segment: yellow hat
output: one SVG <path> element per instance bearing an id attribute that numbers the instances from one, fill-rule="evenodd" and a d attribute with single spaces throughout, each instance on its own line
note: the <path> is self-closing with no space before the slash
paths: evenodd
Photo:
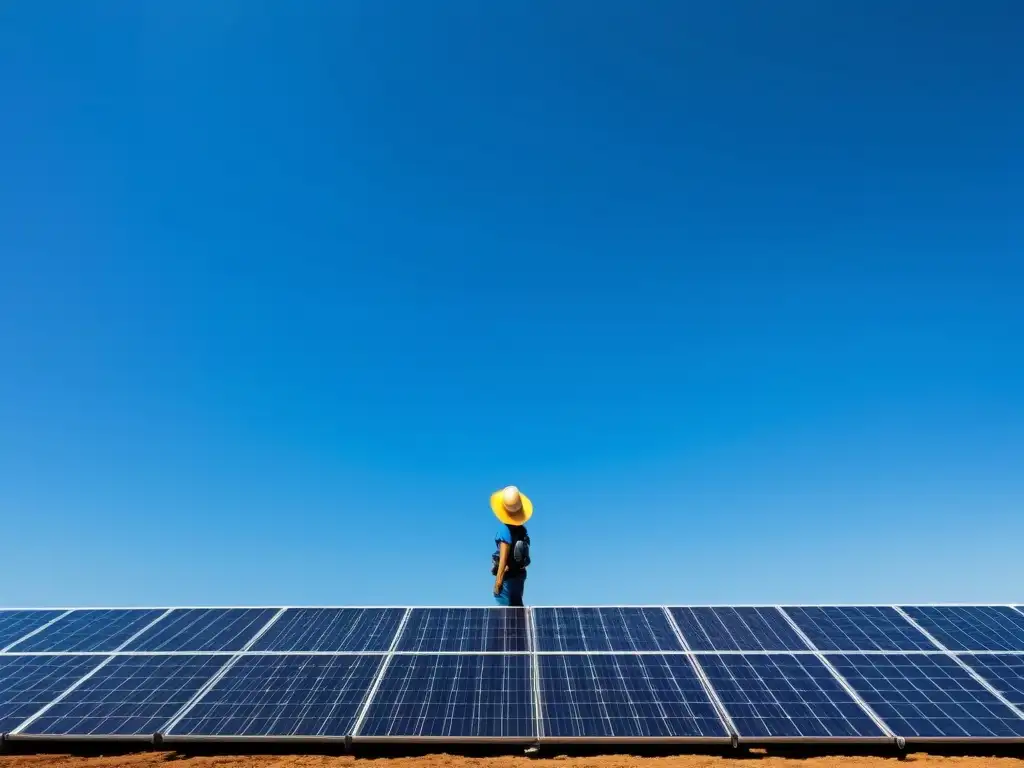
<path id="1" fill-rule="evenodd" d="M 492 494 L 490 500 L 492 510 L 500 521 L 508 525 L 523 525 L 533 514 L 533 503 L 514 486 L 508 486 L 503 489 Z"/>

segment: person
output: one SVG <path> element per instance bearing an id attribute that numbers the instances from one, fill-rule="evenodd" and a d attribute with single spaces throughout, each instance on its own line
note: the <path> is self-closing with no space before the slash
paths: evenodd
<path id="1" fill-rule="evenodd" d="M 523 606 L 523 597 L 527 568 L 530 563 L 529 547 L 530 541 L 525 524 L 533 514 L 533 505 L 529 498 L 515 486 L 509 486 L 492 494 L 490 499 L 492 511 L 501 523 L 495 538 L 496 550 L 492 556 L 492 573 L 495 577 L 493 592 L 496 603 L 501 606 Z"/>

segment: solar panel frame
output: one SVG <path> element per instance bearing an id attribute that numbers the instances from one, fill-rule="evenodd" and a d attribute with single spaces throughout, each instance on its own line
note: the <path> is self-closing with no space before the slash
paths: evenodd
<path id="1" fill-rule="evenodd" d="M 112 654 L 89 675 L 8 736 L 10 740 L 105 742 L 149 742 L 213 680 L 236 655 L 229 653 L 132 653 Z M 131 718 L 145 717 L 155 727 L 131 731 L 101 730 L 86 731 L 70 730 L 59 732 L 52 730 L 54 723 L 63 720 L 82 722 L 89 720 L 105 721 Z M 142 684 L 162 678 L 152 673 L 164 672 L 177 666 L 185 668 L 191 666 L 196 669 L 192 675 L 171 675 L 162 679 L 189 683 L 176 689 L 159 684 L 138 701 L 125 701 L 141 687 L 130 688 L 131 683 Z M 160 714 L 139 715 L 142 709 L 155 707 L 167 710 Z M 133 716 L 118 711 L 133 705 L 137 707 Z M 187 688 L 188 692 L 181 701 L 174 701 L 174 695 Z M 158 662 L 146 676 L 145 664 L 148 660 Z M 78 709 L 80 714 L 68 712 L 53 713 L 66 707 Z M 107 714 L 91 714 L 102 710 L 108 708 Z M 49 723 L 45 728 L 38 727 L 43 720 Z M 113 698 L 120 693 L 121 699 Z"/>
<path id="2" fill-rule="evenodd" d="M 607 652 L 652 653 L 681 652 L 685 649 L 664 606 L 539 606 L 532 609 L 534 652 L 553 654 Z M 643 628 L 638 631 L 631 628 L 626 618 L 630 615 L 643 618 Z M 573 634 L 567 634 L 562 631 L 563 627 Z M 588 636 L 587 629 L 593 629 L 593 633 Z"/>
<path id="3" fill-rule="evenodd" d="M 815 649 L 825 653 L 841 652 L 877 651 L 898 653 L 909 651 L 932 651 L 940 649 L 933 641 L 895 608 L 890 606 L 809 606 L 793 605 L 780 608 L 799 629 Z"/>
<path id="4" fill-rule="evenodd" d="M 411 608 L 404 626 L 394 646 L 395 654 L 410 653 L 436 654 L 453 653 L 494 653 L 503 654 L 530 653 L 533 647 L 532 618 L 525 608 L 509 607 L 466 608 Z M 479 626 L 481 630 L 479 642 L 472 642 L 473 630 Z"/>
<path id="5" fill-rule="evenodd" d="M 8 648 L 37 634 L 69 613 L 71 611 L 66 611 L 47 609 L 2 609 L 0 613 L 0 653 L 6 652 Z"/>
<path id="6" fill-rule="evenodd" d="M 10 734 L 31 720 L 104 663 L 107 657 L 100 655 L 66 654 L 5 654 L 0 655 L 0 734 L 7 734 L 4 738 L 10 738 Z"/>
<path id="7" fill-rule="evenodd" d="M 789 621 L 787 615 L 776 606 L 668 606 L 668 612 L 684 639 L 689 650 L 700 652 L 746 652 L 751 653 L 769 651 L 790 653 L 814 650 Z M 715 641 L 718 634 L 727 636 L 727 640 Z"/>
<path id="8" fill-rule="evenodd" d="M 274 652 L 293 653 L 300 652 L 345 653 L 387 653 L 394 645 L 408 609 L 400 608 L 338 608 L 295 607 L 282 610 L 280 617 L 259 636 L 249 649 L 253 652 Z M 310 636 L 319 632 L 321 636 L 314 638 Z"/>
<path id="9" fill-rule="evenodd" d="M 798 743 L 892 744 L 894 737 L 857 695 L 818 653 L 774 651 L 768 652 L 731 652 L 693 654 L 695 662 L 701 667 L 708 683 L 715 691 L 727 714 L 738 742 L 743 744 Z M 784 711 L 788 705 L 813 710 L 810 719 L 823 720 L 813 709 L 823 704 L 831 706 L 842 717 L 828 717 L 832 721 L 853 723 L 853 715 L 864 726 L 870 723 L 869 733 L 851 734 L 808 734 L 804 733 L 776 734 L 755 733 L 743 725 L 749 721 L 765 721 L 769 719 L 758 711 L 763 708 L 778 706 L 785 714 L 770 719 L 796 721 L 793 714 Z M 805 676 L 818 684 L 814 695 L 827 701 L 813 701 L 793 684 L 802 681 L 782 674 L 776 678 L 785 682 L 801 695 L 801 700 L 781 702 L 776 692 L 750 659 L 771 660 L 777 669 L 780 662 L 792 661 L 800 667 Z M 745 662 L 755 675 L 747 679 L 753 687 L 759 686 L 767 692 L 764 701 L 754 699 L 761 691 L 744 688 L 731 665 L 741 669 Z M 714 668 L 717 663 L 729 673 L 729 680 L 721 679 Z M 757 713 L 749 717 L 741 713 L 747 706 Z M 733 701 L 735 694 L 743 695 L 744 701 Z M 737 684 L 729 691 L 729 682 Z"/>
<path id="10" fill-rule="evenodd" d="M 162 741 L 169 743 L 198 742 L 285 742 L 304 743 L 328 742 L 335 743 L 349 740 L 360 713 L 365 706 L 368 693 L 379 677 L 387 657 L 378 653 L 359 654 L 355 653 L 248 653 L 236 655 L 187 707 L 172 720 L 161 734 Z M 203 721 L 213 719 L 217 716 L 203 713 L 206 708 L 225 707 L 257 707 L 262 710 L 309 705 L 308 693 L 321 694 L 334 690 L 325 685 L 307 692 L 307 700 L 296 703 L 287 701 L 237 702 L 217 701 L 217 696 L 245 690 L 245 682 L 257 682 L 260 678 L 254 675 L 247 676 L 240 665 L 249 664 L 251 670 L 263 661 L 267 667 L 276 661 L 280 664 L 295 661 L 307 665 L 326 664 L 319 671 L 332 669 L 332 662 L 340 666 L 349 665 L 341 671 L 345 677 L 365 670 L 360 668 L 365 666 L 370 673 L 367 689 L 358 694 L 358 702 L 344 702 L 353 711 L 340 717 L 349 724 L 338 733 L 246 733 L 182 731 L 179 726 L 191 719 Z M 316 678 L 318 683 L 327 679 L 323 674 Z M 325 721 L 323 717 L 310 717 L 305 719 Z M 276 719 L 289 719 L 279 712 Z M 323 702 L 318 702 L 316 706 L 329 706 Z M 339 705 L 337 699 L 331 707 Z"/>
<path id="11" fill-rule="evenodd" d="M 955 656 L 964 663 L 996 690 L 1013 705 L 1019 708 L 1024 708 L 1024 654 L 1002 653 L 976 653 L 972 654 L 962 653 Z"/>
<path id="12" fill-rule="evenodd" d="M 382 666 L 377 683 L 368 693 L 360 716 L 354 725 L 351 739 L 353 743 L 430 743 L 434 742 L 472 744 L 496 743 L 525 744 L 538 742 L 537 720 L 538 716 L 532 669 L 533 654 L 485 652 L 433 653 L 422 652 L 406 653 L 395 652 Z M 433 686 L 428 690 L 416 690 L 408 699 L 394 689 L 395 677 L 404 673 L 403 681 L 414 679 L 409 676 L 421 671 L 433 661 L 435 668 L 460 664 L 464 660 L 478 667 L 476 677 L 483 679 L 488 668 L 503 663 L 505 670 L 523 675 L 524 686 L 515 693 L 525 694 L 529 718 L 520 718 L 529 722 L 530 732 L 510 735 L 492 734 L 451 734 L 447 735 L 373 732 L 367 729 L 367 723 L 378 723 L 388 716 L 374 711 L 379 706 L 384 712 L 400 710 L 410 700 L 421 704 L 424 711 L 430 707 L 429 698 L 418 702 L 416 694 L 436 692 Z M 442 682 L 437 688 L 442 694 L 447 693 L 449 707 L 453 706 L 452 697 L 459 693 L 458 686 L 451 686 L 450 692 Z M 429 718 L 425 711 L 421 720 L 439 720 L 436 716 Z M 394 700 L 384 702 L 383 695 Z M 488 706 L 486 701 L 477 706 Z"/>
<path id="13" fill-rule="evenodd" d="M 989 684 L 973 670 L 960 663 L 956 655 L 942 651 L 930 652 L 888 653 L 834 653 L 826 655 L 838 672 L 881 718 L 892 732 L 907 743 L 1024 743 L 1024 717 L 990 688 Z M 1016 728 L 1019 733 L 1006 735 L 971 735 L 921 734 L 904 727 L 900 723 L 910 724 L 911 719 L 956 721 L 954 717 L 939 711 L 928 715 L 923 708 L 928 707 L 938 710 L 947 705 L 951 707 L 985 709 L 1002 717 L 1007 724 Z M 915 680 L 903 673 L 879 677 L 893 693 L 893 701 L 885 701 L 878 687 L 868 691 L 867 678 L 860 670 L 870 667 L 871 671 L 882 672 L 887 664 L 899 671 L 901 662 L 905 667 L 925 671 L 928 664 L 946 676 L 921 676 L 936 693 L 936 700 L 913 700 L 907 694 L 906 688 L 898 687 L 900 683 L 914 684 Z M 973 697 L 974 701 L 958 701 L 940 684 L 945 680 L 952 681 L 956 695 Z M 924 686 L 914 685 L 909 695 L 920 694 L 925 698 L 929 693 Z M 915 718 L 909 718 L 899 713 L 896 707 L 913 707 Z M 964 719 L 983 722 L 975 713 Z M 853 668 L 861 673 L 852 675 Z M 902 700 L 895 700 L 897 694 Z"/>
<path id="14" fill-rule="evenodd" d="M 44 627 L 38 633 L 34 632 L 8 647 L 7 653 L 94 653 L 109 654 L 119 650 L 159 622 L 170 613 L 172 609 L 115 608 L 111 609 L 74 609 Z M 132 618 L 123 626 L 108 627 L 103 621 L 112 617 L 114 621 Z"/>
<path id="15" fill-rule="evenodd" d="M 175 608 L 153 625 L 149 627 L 125 644 L 120 650 L 129 652 L 158 654 L 167 652 L 188 653 L 235 653 L 245 649 L 253 642 L 275 617 L 279 610 L 271 608 Z"/>
<path id="16" fill-rule="evenodd" d="M 939 643 L 941 648 L 956 652 L 1024 652 L 1024 615 L 1009 605 L 904 605 L 898 607 L 911 621 Z"/>
<path id="17" fill-rule="evenodd" d="M 699 667 L 695 666 L 693 654 L 683 652 L 651 652 L 639 653 L 624 651 L 620 652 L 575 653 L 559 654 L 555 653 L 535 654 L 537 664 L 549 669 L 560 663 L 582 665 L 586 659 L 592 666 L 597 662 L 604 663 L 614 659 L 622 659 L 647 671 L 660 660 L 670 672 L 661 682 L 671 678 L 680 694 L 680 701 L 641 700 L 631 694 L 647 692 L 629 688 L 629 681 L 637 679 L 623 675 L 607 675 L 606 679 L 615 684 L 621 683 L 627 702 L 617 702 L 615 706 L 627 706 L 633 708 L 672 706 L 690 707 L 697 704 L 710 708 L 709 716 L 702 719 L 716 722 L 721 729 L 720 734 L 631 735 L 623 734 L 589 735 L 552 733 L 549 724 L 566 718 L 550 716 L 550 708 L 559 703 L 550 699 L 552 690 L 544 685 L 544 680 L 555 680 L 556 676 L 544 674 L 549 670 L 536 669 L 535 676 L 537 688 L 535 695 L 540 726 L 538 730 L 540 743 L 563 744 L 589 744 L 593 743 L 630 744 L 731 744 L 735 735 L 728 721 L 716 704 L 716 699 L 701 678 Z M 690 683 L 690 690 L 699 690 L 706 701 L 689 701 L 683 693 L 685 683 Z M 627 716 L 610 716 L 605 720 L 629 721 Z M 566 678 L 566 691 L 573 692 L 572 680 Z M 595 704 L 607 707 L 608 703 L 599 699 L 591 699 Z M 680 679 L 675 672 L 682 672 L 682 678 L 687 678 L 686 669 L 693 675 L 690 679 Z M 576 710 L 581 702 L 578 698 L 573 700 L 572 708 Z M 678 721 L 683 718 L 670 716 L 669 720 Z M 671 662 L 685 662 L 673 667 Z M 584 697 L 593 693 L 585 692 Z M 653 692 L 654 686 L 648 688 Z"/>

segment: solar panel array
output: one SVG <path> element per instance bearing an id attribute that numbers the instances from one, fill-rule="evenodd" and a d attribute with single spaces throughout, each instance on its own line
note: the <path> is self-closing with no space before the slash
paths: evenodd
<path id="1" fill-rule="evenodd" d="M 1016 606 L 790 606 L 454 608 L 232 608 L 0 610 L 0 732 L 4 739 L 209 740 L 343 740 L 347 743 L 412 740 L 513 742 L 674 742 L 678 743 L 1024 741 L 1024 610 Z"/>

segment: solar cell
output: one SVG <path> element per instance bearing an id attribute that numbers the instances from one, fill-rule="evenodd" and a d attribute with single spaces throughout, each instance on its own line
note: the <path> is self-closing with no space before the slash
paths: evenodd
<path id="1" fill-rule="evenodd" d="M 115 657 L 81 685 L 21 731 L 24 735 L 89 737 L 104 736 L 151 736 L 168 723 L 171 719 L 231 657 L 227 655 L 130 655 Z"/>
<path id="2" fill-rule="evenodd" d="M 241 657 L 177 722 L 170 725 L 166 733 L 170 737 L 343 737 L 350 734 L 358 711 L 385 656 L 379 655 L 247 655 Z"/>
<path id="3" fill-rule="evenodd" d="M 672 607 L 670 611 L 691 650 L 708 651 L 808 650 L 808 647 L 776 608 L 766 607 Z"/>
<path id="4" fill-rule="evenodd" d="M 818 649 L 825 651 L 886 651 L 935 650 L 934 644 L 892 607 L 884 606 L 857 607 L 851 606 L 801 607 L 784 607 L 787 613 Z"/>
<path id="5" fill-rule="evenodd" d="M 32 610 L 9 610 L 0 612 L 0 649 L 3 649 L 61 615 L 64 611 Z"/>
<path id="6" fill-rule="evenodd" d="M 683 650 L 681 645 L 662 609 L 634 607 L 604 608 L 537 608 L 532 611 L 537 650 L 559 652 L 600 651 L 652 651 Z"/>
<path id="7" fill-rule="evenodd" d="M 859 654 L 829 655 L 829 659 L 838 671 L 895 734 L 907 739 L 1018 738 L 1024 736 L 1024 721 L 986 689 L 951 657 L 941 653 L 931 654 Z"/>
<path id="8" fill-rule="evenodd" d="M 595 655 L 543 655 L 538 658 L 541 709 L 544 737 L 558 740 L 611 739 L 661 739 L 682 741 L 729 738 L 729 734 L 692 666 L 688 656 L 682 654 L 660 655 L 599 654 Z"/>
<path id="9" fill-rule="evenodd" d="M 536 736 L 532 694 L 531 657 L 524 654 L 497 655 L 452 654 L 448 655 L 397 655 L 392 658 L 370 703 L 357 735 L 361 738 L 388 739 L 411 738 L 493 739 L 532 739 Z"/>
<path id="10" fill-rule="evenodd" d="M 1007 606 L 910 606 L 903 609 L 909 616 L 947 648 L 956 651 L 1019 651 L 1024 650 L 1024 615 Z"/>
<path id="11" fill-rule="evenodd" d="M 465 652 L 484 651 L 510 653 L 527 651 L 529 647 L 525 610 L 521 608 L 434 608 L 412 609 L 396 649 L 402 652 Z"/>
<path id="12" fill-rule="evenodd" d="M 958 657 L 969 666 L 998 691 L 1005 698 L 1017 707 L 1024 707 L 1024 656 L 1015 654 L 962 654 Z"/>
<path id="13" fill-rule="evenodd" d="M 733 722 L 739 737 L 754 740 L 792 738 L 819 740 L 838 739 L 874 740 L 888 738 L 884 732 L 846 690 L 818 657 L 808 654 L 801 655 L 781 653 L 767 654 L 704 654 L 696 658 Z"/>
<path id="14" fill-rule="evenodd" d="M 405 610 L 400 608 L 370 609 L 345 608 L 303 608 L 287 610 L 253 646 L 253 651 L 380 652 L 390 650 Z"/>
<path id="15" fill-rule="evenodd" d="M 217 609 L 195 608 L 191 609 L 176 609 L 156 624 L 131 641 L 123 650 L 129 651 L 152 652 L 176 651 L 181 652 L 210 651 L 240 651 L 278 611 L 278 609 Z"/>
<path id="16" fill-rule="evenodd" d="M 0 657 L 0 733 L 11 731 L 57 697 L 103 661 L 103 656 L 27 656 L 5 655 Z"/>
<path id="17" fill-rule="evenodd" d="M 22 640 L 11 647 L 11 652 L 107 652 L 116 650 L 138 632 L 166 612 L 158 609 L 88 609 L 74 611 L 38 633 Z"/>

